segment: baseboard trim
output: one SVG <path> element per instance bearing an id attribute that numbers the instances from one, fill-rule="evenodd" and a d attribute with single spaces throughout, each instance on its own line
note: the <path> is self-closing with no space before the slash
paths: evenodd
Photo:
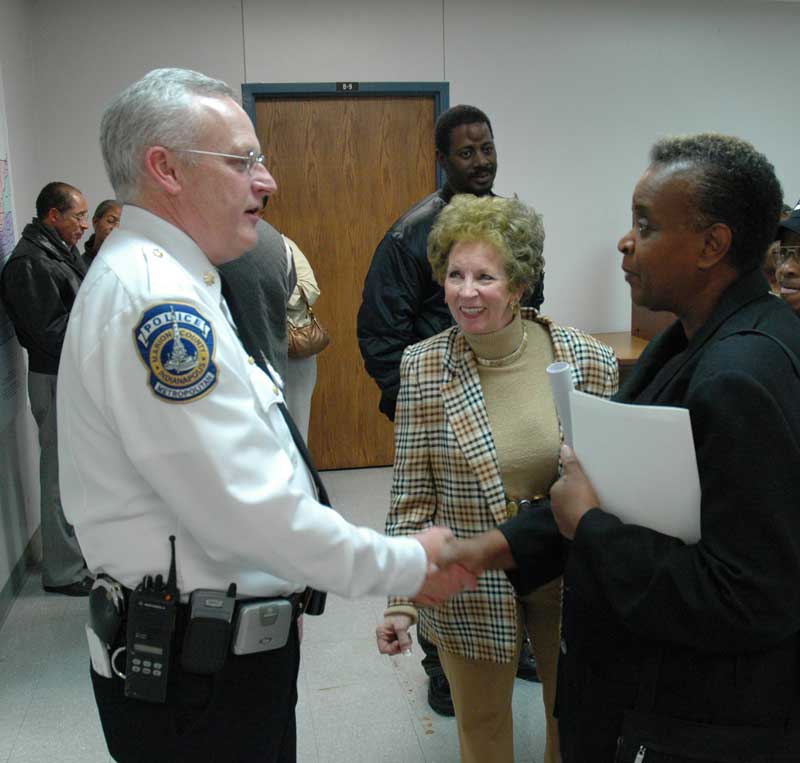
<path id="1" fill-rule="evenodd" d="M 40 528 L 37 528 L 26 547 L 22 555 L 12 570 L 10 576 L 0 592 L 0 629 L 1 629 L 19 593 L 22 589 L 30 573 L 36 566 L 40 557 L 39 551 L 41 547 Z"/>

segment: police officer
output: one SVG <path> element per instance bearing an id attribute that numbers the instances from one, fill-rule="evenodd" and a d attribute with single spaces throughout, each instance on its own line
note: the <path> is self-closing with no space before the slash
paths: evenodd
<path id="1" fill-rule="evenodd" d="M 253 247 L 263 198 L 275 190 L 250 121 L 226 84 L 187 70 L 163 69 L 151 72 L 112 100 L 102 119 L 102 153 L 117 198 L 124 202 L 121 226 L 109 236 L 74 305 L 63 352 L 58 392 L 59 446 L 64 504 L 93 572 L 110 575 L 129 591 L 147 575 L 166 573 L 170 562 L 169 535 L 176 536 L 177 580 L 181 601 L 166 704 L 148 703 L 124 696 L 122 679 L 91 676 L 109 751 L 117 761 L 259 760 L 295 760 L 295 708 L 299 647 L 295 620 L 285 647 L 244 656 L 229 655 L 222 670 L 210 676 L 185 672 L 180 663 L 180 635 L 187 621 L 186 602 L 192 589 L 226 589 L 233 581 L 244 596 L 296 598 L 306 585 L 344 595 L 411 594 L 430 604 L 474 581 L 462 572 L 437 573 L 432 565 L 449 531 L 437 527 L 413 539 L 388 539 L 367 528 L 354 527 L 316 499 L 325 493 L 284 408 L 279 377 L 268 366 L 264 372 L 244 351 L 222 295 L 217 266 Z"/>

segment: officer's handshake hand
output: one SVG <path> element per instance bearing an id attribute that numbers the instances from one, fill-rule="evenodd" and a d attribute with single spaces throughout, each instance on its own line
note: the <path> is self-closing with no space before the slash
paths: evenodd
<path id="1" fill-rule="evenodd" d="M 428 558 L 428 570 L 424 583 L 418 592 L 411 598 L 419 606 L 435 606 L 441 603 L 446 599 L 465 590 L 475 590 L 477 586 L 477 580 L 476 576 L 457 563 L 446 567 L 439 567 L 440 555 L 447 542 L 454 537 L 452 533 L 448 528 L 440 527 L 434 527 L 414 536 L 421 544 L 425 550 Z"/>

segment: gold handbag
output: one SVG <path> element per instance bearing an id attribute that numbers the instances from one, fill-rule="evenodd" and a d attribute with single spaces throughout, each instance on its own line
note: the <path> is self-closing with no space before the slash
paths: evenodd
<path id="1" fill-rule="evenodd" d="M 306 325 L 298 326 L 294 325 L 291 320 L 287 320 L 287 331 L 288 357 L 297 359 L 310 357 L 319 353 L 327 347 L 331 340 L 329 333 L 319 322 L 310 306 L 302 288 L 298 285 L 301 298 L 306 305 L 309 321 Z"/>

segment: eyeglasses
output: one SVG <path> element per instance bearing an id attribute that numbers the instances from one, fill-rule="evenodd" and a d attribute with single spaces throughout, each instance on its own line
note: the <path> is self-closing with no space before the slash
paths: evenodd
<path id="1" fill-rule="evenodd" d="M 232 159 L 241 162 L 243 170 L 250 174 L 257 163 L 265 167 L 265 156 L 262 154 L 256 154 L 256 152 L 251 150 L 247 154 L 242 156 L 225 153 L 201 150 L 193 149 L 173 149 L 174 151 Z"/>
<path id="2" fill-rule="evenodd" d="M 800 264 L 800 245 L 787 246 L 787 245 L 775 249 L 774 258 L 777 267 L 793 259 Z"/>
<path id="3" fill-rule="evenodd" d="M 63 217 L 67 217 L 79 223 L 84 223 L 88 222 L 88 212 L 77 213 L 67 212 L 62 212 L 60 213 Z"/>

